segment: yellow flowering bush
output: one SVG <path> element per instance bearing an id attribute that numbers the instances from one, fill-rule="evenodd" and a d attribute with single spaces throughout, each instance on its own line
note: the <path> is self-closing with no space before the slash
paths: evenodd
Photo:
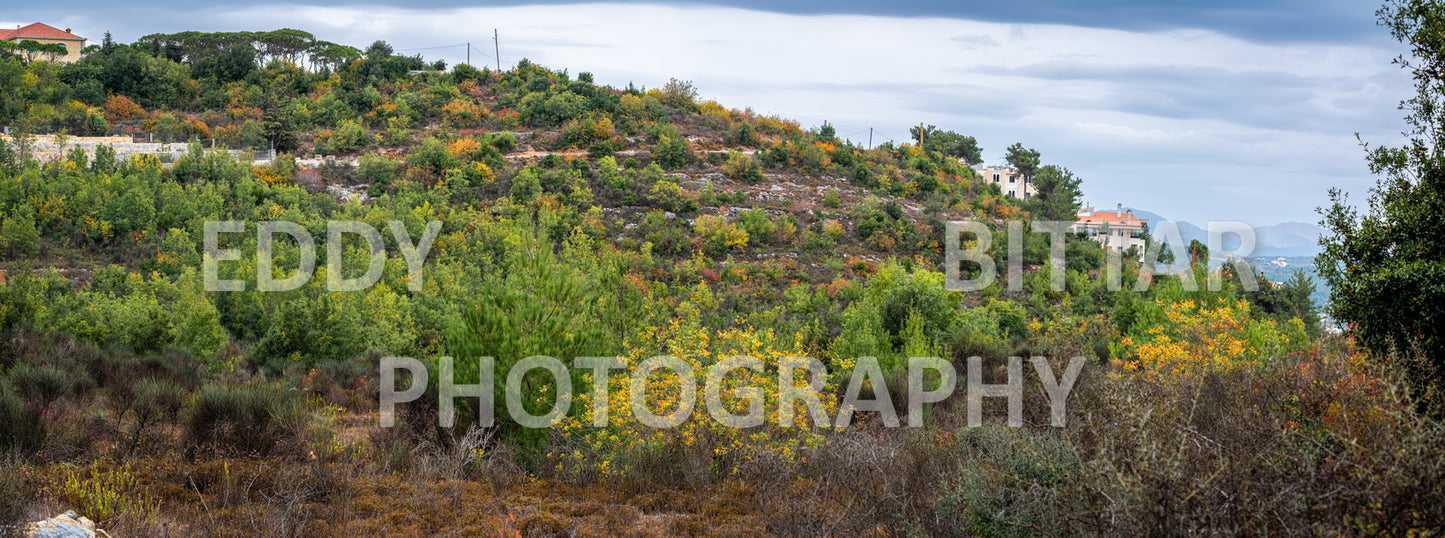
<path id="1" fill-rule="evenodd" d="M 1117 346 L 1116 361 L 1126 370 L 1161 379 L 1185 379 L 1202 372 L 1221 372 L 1259 366 L 1269 358 L 1287 350 L 1289 339 L 1270 321 L 1252 319 L 1247 301 L 1206 301 L 1184 300 L 1170 303 L 1156 302 L 1155 306 L 1163 309 L 1166 322 L 1144 329 L 1143 333 L 1124 337 Z"/>
<path id="2" fill-rule="evenodd" d="M 824 374 L 819 376 L 818 407 L 812 410 L 800 398 L 785 409 L 780 404 L 787 394 L 780 387 L 781 372 L 791 369 L 792 385 L 807 393 L 811 378 L 807 359 L 768 330 L 757 330 L 740 320 L 733 329 L 718 330 L 704 327 L 700 321 L 703 304 L 687 302 L 678 308 L 678 314 L 661 326 L 646 329 L 627 348 L 622 367 L 607 377 L 607 402 L 595 401 L 591 371 L 580 374 L 584 382 L 574 390 L 574 412 L 558 425 L 564 447 L 550 454 L 560 472 L 603 477 L 619 477 L 660 465 L 679 465 L 690 478 L 718 478 L 747 472 L 751 464 L 801 461 L 807 449 L 818 446 L 824 439 L 816 417 L 826 426 L 837 413 L 836 390 Z M 690 368 L 690 379 L 684 379 L 676 372 L 666 368 L 654 370 L 644 380 L 633 375 L 637 366 L 650 357 L 672 356 Z M 650 427 L 633 412 L 632 397 L 638 388 L 649 412 L 681 423 L 673 427 Z M 727 374 L 715 386 L 722 409 L 708 407 L 709 368 L 716 366 L 712 375 Z M 734 427 L 717 418 L 725 413 L 746 422 L 748 416 L 760 424 L 750 427 Z M 595 425 L 600 403 L 607 407 L 605 426 Z M 758 360 L 753 366 L 727 369 L 740 363 L 740 356 Z M 704 288 L 701 303 L 710 296 Z"/>

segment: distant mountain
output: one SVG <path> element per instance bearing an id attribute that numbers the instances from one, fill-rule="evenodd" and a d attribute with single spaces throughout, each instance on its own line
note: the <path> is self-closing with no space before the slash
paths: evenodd
<path id="1" fill-rule="evenodd" d="M 1314 224 L 1295 222 L 1255 227 L 1256 247 L 1250 256 L 1287 257 L 1313 256 L 1319 253 L 1318 238 L 1326 232 Z M 1207 244 L 1208 235 L 1207 230 L 1186 221 L 1175 221 L 1185 244 L 1193 240 L 1198 240 Z M 1154 233 L 1159 223 L 1169 219 L 1151 212 L 1135 208 L 1126 208 L 1133 211 L 1136 216 L 1147 221 L 1150 231 Z M 1239 245 L 1238 239 L 1231 234 L 1223 237 L 1223 250 L 1228 251 L 1236 250 Z"/>

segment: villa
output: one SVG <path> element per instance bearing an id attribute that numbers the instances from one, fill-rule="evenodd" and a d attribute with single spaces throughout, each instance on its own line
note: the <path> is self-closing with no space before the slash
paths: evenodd
<path id="1" fill-rule="evenodd" d="M 34 41 L 43 44 L 63 44 L 67 50 L 65 55 L 47 59 L 60 63 L 71 63 L 80 60 L 87 39 L 71 33 L 71 29 L 61 30 L 39 22 L 24 26 L 18 26 L 14 30 L 0 29 L 0 41 L 7 41 L 18 44 L 27 41 Z"/>
<path id="2" fill-rule="evenodd" d="M 1143 236 L 1146 229 L 1146 220 L 1135 217 L 1132 211 L 1124 211 L 1122 204 L 1118 204 L 1115 212 L 1098 211 L 1092 206 L 1085 206 L 1078 211 L 1076 221 L 1070 228 L 1070 232 L 1084 232 L 1102 244 L 1105 249 L 1114 252 L 1126 252 L 1131 248 L 1137 248 L 1141 256 L 1146 246 Z"/>
<path id="3" fill-rule="evenodd" d="M 1014 169 L 977 166 L 973 169 L 986 181 L 999 185 L 1001 192 L 1010 197 L 1018 199 L 1029 199 L 1036 193 L 1032 180 L 1021 175 Z"/>

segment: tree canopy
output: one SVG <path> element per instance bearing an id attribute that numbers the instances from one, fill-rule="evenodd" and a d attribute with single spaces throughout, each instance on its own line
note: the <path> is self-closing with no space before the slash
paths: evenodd
<path id="1" fill-rule="evenodd" d="M 1007 148 L 1006 161 L 1027 181 L 1032 180 L 1039 170 L 1041 155 L 1039 151 L 1030 148 L 1026 148 L 1020 143 L 1015 143 Z"/>
<path id="2" fill-rule="evenodd" d="M 1024 204 L 1038 217 L 1050 220 L 1071 221 L 1076 217 L 1082 195 L 1081 188 L 1081 180 L 1066 168 L 1054 165 L 1047 165 L 1040 168 L 1034 180 L 1035 195 Z"/>
<path id="3" fill-rule="evenodd" d="M 910 128 L 911 137 L 915 140 L 921 140 L 920 145 L 928 152 L 939 152 L 947 156 L 961 160 L 967 164 L 974 165 L 982 163 L 981 149 L 974 137 L 960 134 L 953 131 L 942 130 L 933 125 L 928 125 L 920 130 L 920 126 Z"/>
<path id="4" fill-rule="evenodd" d="M 1365 145 L 1370 171 L 1381 176 L 1363 213 L 1349 204 L 1346 195 L 1338 189 L 1331 190 L 1331 206 L 1321 209 L 1323 226 L 1331 233 L 1320 240 L 1323 251 L 1316 260 L 1318 272 L 1331 286 L 1331 315 L 1348 326 L 1360 343 L 1377 354 L 1406 358 L 1413 380 L 1438 383 L 1445 361 L 1445 116 L 1440 115 L 1445 99 L 1445 13 L 1437 3 L 1420 0 L 1397 0 L 1386 3 L 1377 14 L 1394 38 L 1412 47 L 1409 56 L 1401 55 L 1394 63 L 1411 72 L 1416 82 L 1416 95 L 1402 102 L 1401 109 L 1407 111 L 1405 135 L 1410 139 L 1399 147 Z"/>

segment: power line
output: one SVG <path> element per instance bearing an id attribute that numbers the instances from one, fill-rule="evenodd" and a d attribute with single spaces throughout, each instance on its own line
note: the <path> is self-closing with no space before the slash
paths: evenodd
<path id="1" fill-rule="evenodd" d="M 443 49 L 461 47 L 465 47 L 469 45 L 465 43 L 444 46 L 426 47 L 416 48 L 398 49 L 394 49 L 395 52 L 414 51 Z"/>
<path id="2" fill-rule="evenodd" d="M 496 58 L 490 54 L 486 53 L 480 49 L 479 49 L 474 46 L 468 45 L 471 50 L 476 52 L 480 54 L 484 57 L 495 60 Z"/>

